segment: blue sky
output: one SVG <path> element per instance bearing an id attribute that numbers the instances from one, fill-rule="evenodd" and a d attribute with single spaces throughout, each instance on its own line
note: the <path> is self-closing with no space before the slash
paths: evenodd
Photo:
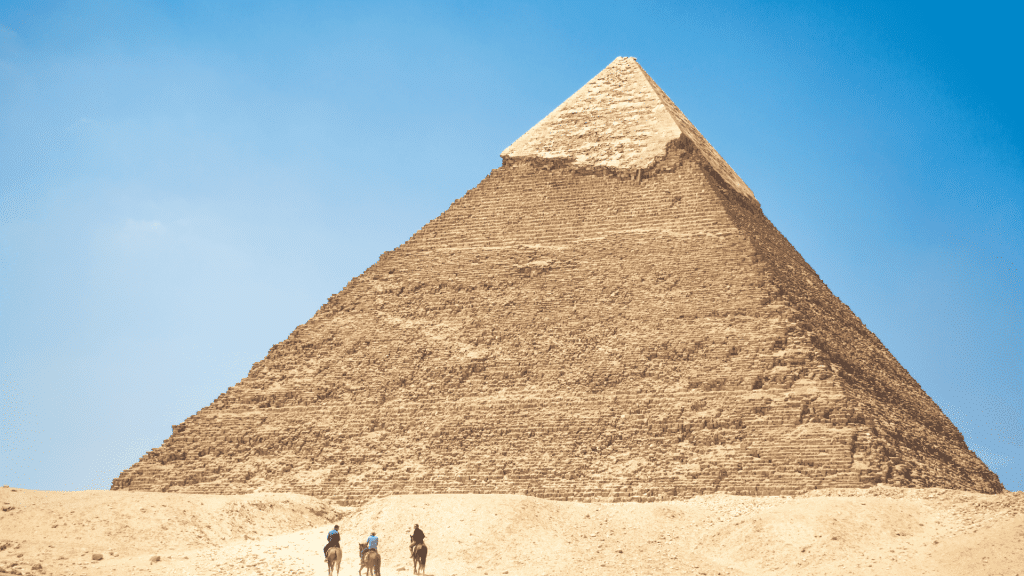
<path id="1" fill-rule="evenodd" d="M 183 2 L 0 2 L 0 483 L 51 490 L 107 489 L 114 477 L 170 434 L 170 428 L 208 404 L 383 252 L 394 249 L 499 165 L 501 151 L 617 56 L 634 56 L 754 191 L 765 213 L 835 292 L 881 340 L 959 427 L 970 445 L 1011 490 L 1024 490 L 1024 291 L 1019 268 L 1024 258 L 1024 126 L 1019 7 L 1005 4 L 758 2 L 405 3 Z"/>

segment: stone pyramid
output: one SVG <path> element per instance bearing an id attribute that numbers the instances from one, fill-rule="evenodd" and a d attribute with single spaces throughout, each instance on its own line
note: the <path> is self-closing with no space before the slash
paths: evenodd
<path id="1" fill-rule="evenodd" d="M 829 289 L 764 215 L 752 192 L 634 60 L 620 57 L 502 153 L 503 164 L 394 251 L 388 252 L 254 365 L 248 376 L 180 425 L 167 440 L 114 480 L 112 489 L 217 493 L 290 490 L 356 504 L 375 496 L 409 493 L 516 493 L 555 499 L 647 502 L 713 492 L 761 495 L 886 484 L 1001 492 L 1000 480 L 969 450 L 958 430 L 876 337 Z"/>

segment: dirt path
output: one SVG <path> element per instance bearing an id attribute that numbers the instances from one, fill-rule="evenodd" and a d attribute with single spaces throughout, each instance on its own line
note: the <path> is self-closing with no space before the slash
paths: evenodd
<path id="1" fill-rule="evenodd" d="M 341 525 L 343 552 L 342 575 L 357 574 L 357 544 L 373 530 L 381 538 L 382 574 L 412 574 L 407 540 L 413 524 L 419 522 L 429 547 L 428 576 L 496 575 L 553 576 L 568 574 L 603 576 L 680 574 L 709 575 L 974 574 L 1024 576 L 1024 492 L 992 496 L 944 490 L 880 489 L 822 492 L 795 498 L 714 495 L 654 504 L 557 502 L 512 495 L 427 495 L 381 498 L 358 508 L 341 508 L 311 497 L 289 494 L 218 496 L 102 491 L 70 493 L 1 489 L 0 499 L 8 510 L 0 513 L 0 572 L 75 575 L 323 575 L 328 571 L 321 552 L 327 532 L 334 523 Z"/>

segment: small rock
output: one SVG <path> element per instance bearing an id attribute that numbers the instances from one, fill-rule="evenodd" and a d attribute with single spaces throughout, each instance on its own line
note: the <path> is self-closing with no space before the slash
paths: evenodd
<path id="1" fill-rule="evenodd" d="M 622 552 L 623 554 L 623 550 L 621 549 L 617 549 L 616 552 L 621 554 Z"/>
<path id="2" fill-rule="evenodd" d="M 4 512 L 12 511 L 15 507 L 12 505 L 3 505 L 0 509 Z"/>
<path id="3" fill-rule="evenodd" d="M 150 558 L 150 560 L 151 564 L 157 562 L 158 562 L 162 559 L 161 558 L 159 555 L 155 555 Z"/>
<path id="4" fill-rule="evenodd" d="M 37 563 L 32 566 L 32 570 L 42 570 L 43 568 L 43 566 L 41 564 Z"/>
<path id="5" fill-rule="evenodd" d="M 97 561 L 102 560 L 104 556 L 100 553 L 93 553 L 92 556 L 92 560 Z"/>

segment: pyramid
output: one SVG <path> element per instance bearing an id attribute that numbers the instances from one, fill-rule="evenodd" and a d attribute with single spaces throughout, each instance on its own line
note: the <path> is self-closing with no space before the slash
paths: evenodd
<path id="1" fill-rule="evenodd" d="M 172 430 L 171 437 L 113 480 L 112 489 L 232 494 L 259 491 L 292 491 L 357 504 L 377 496 L 420 493 L 510 493 L 583 501 L 653 501 L 716 492 L 753 495 L 795 494 L 819 488 L 858 488 L 879 484 L 999 492 L 1001 482 L 968 448 L 957 429 L 870 330 L 832 292 L 764 215 L 752 192 L 632 57 L 617 59 L 502 153 L 502 165 L 401 246 L 385 254 L 253 366 L 248 376 Z"/>

